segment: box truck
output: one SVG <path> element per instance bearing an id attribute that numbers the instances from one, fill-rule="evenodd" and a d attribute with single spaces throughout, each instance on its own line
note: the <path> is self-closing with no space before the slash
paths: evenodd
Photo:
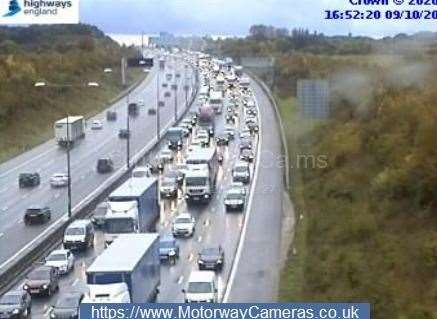
<path id="1" fill-rule="evenodd" d="M 55 139 L 59 146 L 64 146 L 74 144 L 74 142 L 81 138 L 85 137 L 85 120 L 83 116 L 69 116 L 55 122 L 54 127 Z"/>
<path id="2" fill-rule="evenodd" d="M 129 179 L 110 194 L 108 198 L 108 208 L 105 220 L 105 243 L 110 245 L 119 234 L 131 233 L 145 233 L 155 230 L 155 223 L 159 216 L 158 189 L 158 180 L 154 177 L 145 177 L 140 179 L 134 178 Z"/>
<path id="3" fill-rule="evenodd" d="M 147 234 L 125 234 L 118 237 L 111 246 L 104 250 L 102 254 L 98 256 L 86 271 L 86 280 L 89 290 L 83 302 L 90 303 L 142 303 L 155 302 L 157 297 L 160 281 L 159 235 L 155 233 Z"/>

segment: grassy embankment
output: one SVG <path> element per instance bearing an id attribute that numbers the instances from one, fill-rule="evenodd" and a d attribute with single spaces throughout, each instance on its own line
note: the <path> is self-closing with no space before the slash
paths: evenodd
<path id="1" fill-rule="evenodd" d="M 294 246 L 298 254 L 289 253 L 289 260 L 282 274 L 280 297 L 282 301 L 354 301 L 371 302 L 373 318 L 433 318 L 437 313 L 437 243 L 436 218 L 437 180 L 436 121 L 437 117 L 436 62 L 428 59 L 425 65 L 423 61 L 397 61 L 388 65 L 371 66 L 372 72 L 360 78 L 349 69 L 342 79 L 333 77 L 345 92 L 339 92 L 334 102 L 336 110 L 331 120 L 315 126 L 298 116 L 294 98 L 278 99 L 284 121 L 291 161 L 292 198 L 297 214 L 304 217 L 298 221 Z M 298 159 L 301 154 L 326 155 L 329 165 L 326 169 L 298 167 Z"/>
<path id="2" fill-rule="evenodd" d="M 27 28 L 0 28 L 0 163 L 53 137 L 53 123 L 67 114 L 76 115 L 92 116 L 106 107 L 108 102 L 119 95 L 123 90 L 119 67 L 121 56 L 132 56 L 136 52 L 131 48 L 121 47 L 94 27 L 83 25 L 73 26 L 34 26 Z M 127 83 L 131 84 L 145 76 L 141 69 L 128 69 Z M 73 87 L 34 87 L 34 83 L 39 81 L 56 84 L 69 84 Z M 87 82 L 98 82 L 100 87 L 85 87 Z M 113 73 L 103 73 L 104 68 L 112 68 Z"/>

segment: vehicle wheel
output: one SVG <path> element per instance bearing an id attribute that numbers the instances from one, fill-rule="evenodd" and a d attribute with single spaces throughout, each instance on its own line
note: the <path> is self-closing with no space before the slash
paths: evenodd
<path id="1" fill-rule="evenodd" d="M 21 316 L 23 318 L 27 318 L 29 316 L 29 312 L 27 307 L 23 312 Z"/>

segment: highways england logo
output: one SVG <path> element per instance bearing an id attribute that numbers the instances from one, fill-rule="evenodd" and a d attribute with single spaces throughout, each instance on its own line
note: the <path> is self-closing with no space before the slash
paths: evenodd
<path id="1" fill-rule="evenodd" d="M 0 17 L 0 24 L 74 24 L 79 23 L 79 0 L 0 0 L 0 12 L 2 13 Z"/>

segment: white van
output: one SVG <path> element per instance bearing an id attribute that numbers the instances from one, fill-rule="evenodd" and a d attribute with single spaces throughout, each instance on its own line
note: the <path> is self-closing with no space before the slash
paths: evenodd
<path id="1" fill-rule="evenodd" d="M 184 298 L 186 303 L 196 303 L 201 302 L 218 303 L 218 290 L 217 285 L 216 274 L 212 271 L 192 271 L 190 275 L 185 289 L 181 290 L 184 294 Z"/>
<path id="2" fill-rule="evenodd" d="M 85 250 L 90 247 L 94 247 L 94 228 L 91 220 L 76 220 L 70 224 L 64 232 L 63 245 L 65 249 L 76 250 Z"/>

